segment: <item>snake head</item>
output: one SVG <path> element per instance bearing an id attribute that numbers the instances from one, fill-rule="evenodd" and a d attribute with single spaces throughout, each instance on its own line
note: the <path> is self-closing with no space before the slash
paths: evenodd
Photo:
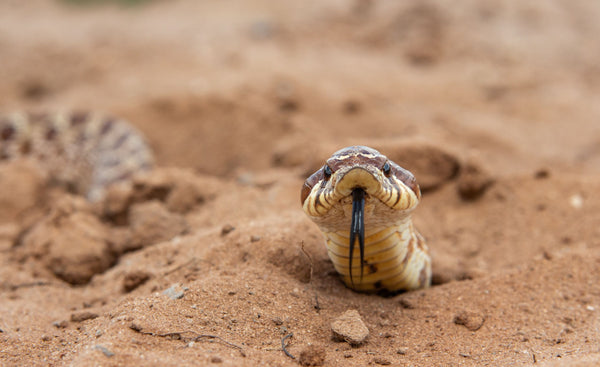
<path id="1" fill-rule="evenodd" d="M 368 201 L 374 198 L 392 210 L 406 212 L 410 211 L 417 206 L 421 196 L 419 187 L 412 173 L 393 162 L 376 150 L 365 146 L 352 146 L 337 151 L 329 158 L 324 166 L 314 173 L 305 181 L 301 193 L 301 202 L 306 213 L 312 217 L 319 217 L 324 215 L 338 204 L 351 197 L 354 190 L 359 188 L 365 191 Z"/>
<path id="2" fill-rule="evenodd" d="M 329 158 L 324 166 L 309 177 L 305 182 L 301 192 L 301 200 L 305 213 L 326 233 L 337 233 L 348 238 L 349 260 L 349 269 L 353 268 L 354 249 L 357 244 L 360 252 L 360 264 L 364 264 L 365 254 L 365 235 L 397 224 L 409 220 L 410 212 L 418 205 L 420 198 L 420 190 L 413 175 L 374 149 L 363 146 L 352 146 L 337 151 Z M 349 270 L 350 282 L 354 288 L 353 270 Z M 362 283 L 364 267 L 360 265 L 360 275 Z"/>

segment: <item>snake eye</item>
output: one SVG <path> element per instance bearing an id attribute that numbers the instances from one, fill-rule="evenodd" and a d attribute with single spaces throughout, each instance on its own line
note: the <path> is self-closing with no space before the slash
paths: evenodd
<path id="1" fill-rule="evenodd" d="M 389 176 L 391 173 L 391 167 L 389 163 L 387 162 L 386 161 L 382 168 L 383 173 L 387 176 Z"/>
<path id="2" fill-rule="evenodd" d="M 331 168 L 327 165 L 326 164 L 323 170 L 324 176 L 327 181 L 331 176 L 332 174 L 332 172 Z"/>

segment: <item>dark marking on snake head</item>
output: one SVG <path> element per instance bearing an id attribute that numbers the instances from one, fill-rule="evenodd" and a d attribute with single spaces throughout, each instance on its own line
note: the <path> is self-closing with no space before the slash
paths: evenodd
<path id="1" fill-rule="evenodd" d="M 391 170 L 393 175 L 416 194 L 417 198 L 420 199 L 421 195 L 420 189 L 413 174 L 409 171 L 401 167 L 395 163 L 389 160 Z"/>
<path id="2" fill-rule="evenodd" d="M 361 165 L 361 166 L 368 165 L 378 167 L 382 167 L 387 160 L 386 157 L 374 149 L 363 146 L 352 146 L 340 150 L 336 152 L 327 160 L 327 164 L 333 171 L 337 171 L 340 167 L 347 167 Z"/>

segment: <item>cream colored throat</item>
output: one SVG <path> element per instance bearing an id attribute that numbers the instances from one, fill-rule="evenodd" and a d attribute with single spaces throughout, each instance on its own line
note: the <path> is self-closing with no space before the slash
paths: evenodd
<path id="1" fill-rule="evenodd" d="M 426 247 L 422 238 L 414 229 L 410 219 L 399 224 L 374 232 L 365 234 L 364 261 L 360 264 L 360 254 L 356 245 L 352 258 L 352 270 L 349 266 L 350 252 L 348 231 L 324 232 L 327 243 L 328 254 L 337 272 L 341 274 L 347 286 L 356 290 L 365 291 L 374 291 L 383 290 L 394 291 L 400 289 L 416 289 L 429 284 L 430 274 L 429 260 Z M 352 282 L 350 276 L 350 271 L 352 271 Z M 425 268 L 425 274 L 421 270 Z"/>

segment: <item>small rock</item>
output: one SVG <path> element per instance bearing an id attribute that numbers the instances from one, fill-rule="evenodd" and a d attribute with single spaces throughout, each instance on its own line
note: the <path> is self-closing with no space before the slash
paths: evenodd
<path id="1" fill-rule="evenodd" d="M 396 353 L 400 355 L 406 355 L 408 352 L 408 348 L 401 348 L 399 349 L 398 349 Z"/>
<path id="2" fill-rule="evenodd" d="M 369 330 L 363 322 L 357 310 L 347 310 L 347 311 L 331 323 L 331 327 L 334 338 L 338 340 L 345 341 L 352 345 L 360 345 L 365 341 L 369 334 Z"/>
<path id="3" fill-rule="evenodd" d="M 101 345 L 96 345 L 95 344 L 94 349 L 101 351 L 106 357 L 110 357 L 114 356 L 114 353 L 109 350 L 105 347 Z"/>
<path id="4" fill-rule="evenodd" d="M 484 323 L 485 319 L 484 317 L 474 312 L 468 311 L 461 311 L 455 315 L 453 322 L 458 325 L 462 325 L 466 327 L 469 331 L 476 331 L 480 329 Z"/>
<path id="5" fill-rule="evenodd" d="M 252 235 L 250 239 L 251 242 L 256 242 L 260 241 L 261 237 L 260 236 Z"/>
<path id="6" fill-rule="evenodd" d="M 581 209 L 583 206 L 583 201 L 584 203 L 583 197 L 579 194 L 574 194 L 576 195 L 572 195 L 569 199 L 569 204 L 575 209 Z"/>
<path id="7" fill-rule="evenodd" d="M 56 321 L 52 323 L 53 326 L 57 328 L 66 328 L 68 326 L 68 322 L 65 320 L 61 320 L 63 321 Z"/>
<path id="8" fill-rule="evenodd" d="M 221 358 L 217 356 L 213 356 L 211 359 L 211 363 L 213 363 L 218 364 L 223 362 L 222 358 Z"/>
<path id="9" fill-rule="evenodd" d="M 324 364 L 326 357 L 326 352 L 324 348 L 312 345 L 302 350 L 299 356 L 299 363 L 303 366 L 321 366 Z"/>
<path id="10" fill-rule="evenodd" d="M 97 318 L 99 315 L 95 313 L 87 311 L 86 311 L 81 312 L 72 314 L 70 318 L 72 322 L 80 322 L 88 320 Z"/>
<path id="11" fill-rule="evenodd" d="M 279 326 L 283 324 L 283 320 L 279 317 L 275 317 L 271 320 L 273 321 L 275 325 Z"/>
<path id="12" fill-rule="evenodd" d="M 404 298 L 404 297 L 399 299 L 399 303 L 402 308 L 407 309 L 415 309 L 415 306 L 414 301 L 408 298 Z"/>
<path id="13" fill-rule="evenodd" d="M 180 284 L 174 284 L 163 292 L 163 294 L 174 300 L 180 299 L 184 297 L 184 290 L 181 286 Z"/>
<path id="14" fill-rule="evenodd" d="M 550 177 L 550 172 L 548 169 L 544 168 L 541 168 L 534 173 L 534 178 L 539 179 L 545 179 L 549 177 Z"/>
<path id="15" fill-rule="evenodd" d="M 227 224 L 223 226 L 221 230 L 221 235 L 224 236 L 235 230 L 235 229 L 236 228 L 229 224 Z"/>
<path id="16" fill-rule="evenodd" d="M 391 361 L 390 361 L 387 359 L 381 357 L 377 357 L 372 361 L 376 364 L 383 365 L 391 365 Z"/>
<path id="17" fill-rule="evenodd" d="M 41 338 L 42 341 L 50 341 L 51 339 L 51 337 L 47 335 L 43 335 Z"/>

